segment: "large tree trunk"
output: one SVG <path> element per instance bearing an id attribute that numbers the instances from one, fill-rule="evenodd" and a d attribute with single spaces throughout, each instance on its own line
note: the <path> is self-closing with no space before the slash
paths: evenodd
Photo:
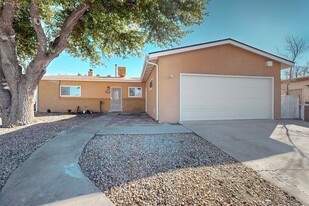
<path id="1" fill-rule="evenodd" d="M 37 36 L 37 53 L 33 59 L 26 68 L 26 73 L 23 74 L 17 58 L 16 35 L 13 26 L 14 19 L 17 14 L 18 5 L 16 0 L 6 0 L 3 6 L 0 10 L 0 116 L 2 119 L 2 125 L 5 127 L 30 124 L 32 122 L 34 115 L 34 96 L 35 90 L 39 82 L 45 73 L 47 67 L 52 60 L 57 57 L 68 46 L 68 39 L 78 21 L 89 8 L 89 5 L 84 4 L 80 4 L 76 9 L 72 11 L 63 24 L 60 31 L 60 35 L 54 40 L 49 52 L 47 49 L 47 39 L 41 22 L 40 13 L 35 0 L 31 0 L 30 7 L 30 13 L 32 24 Z"/>
<path id="2" fill-rule="evenodd" d="M 9 108 L 10 104 L 10 101 L 11 97 L 10 93 L 8 89 L 8 86 L 1 68 L 1 63 L 0 65 L 0 118 L 1 116 L 1 109 L 4 109 Z M 0 62 L 1 60 L 1 55 L 0 57 Z"/>
<path id="3" fill-rule="evenodd" d="M 28 85 L 23 82 L 17 87 L 17 90 L 13 91 L 11 91 L 11 104 L 9 108 L 2 111 L 2 123 L 4 127 L 7 127 L 24 125 L 32 123 L 34 115 L 34 101 L 35 87 L 31 86 L 32 87 L 26 86 Z"/>

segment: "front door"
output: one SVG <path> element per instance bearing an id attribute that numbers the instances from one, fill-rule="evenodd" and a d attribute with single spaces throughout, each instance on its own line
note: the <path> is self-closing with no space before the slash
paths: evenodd
<path id="1" fill-rule="evenodd" d="M 110 112 L 122 112 L 122 89 L 119 87 L 111 87 L 110 96 Z"/>

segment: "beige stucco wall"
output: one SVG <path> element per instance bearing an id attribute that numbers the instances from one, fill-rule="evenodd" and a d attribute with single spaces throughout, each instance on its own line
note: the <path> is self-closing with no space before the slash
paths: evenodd
<path id="1" fill-rule="evenodd" d="M 273 61 L 273 67 L 265 67 L 265 61 L 270 60 L 266 58 L 237 47 L 230 45 L 224 45 L 204 49 L 160 57 L 158 62 L 159 68 L 159 123 L 170 122 L 179 122 L 180 94 L 180 73 L 210 74 L 229 75 L 254 76 L 263 76 L 274 77 L 274 104 L 275 118 L 279 120 L 281 109 L 280 86 L 281 82 L 280 77 L 280 63 Z M 170 80 L 169 75 L 175 76 Z"/>
<path id="2" fill-rule="evenodd" d="M 110 94 L 106 91 L 108 91 L 107 86 L 111 87 L 116 86 L 122 88 L 122 104 L 123 112 L 145 112 L 145 90 L 144 83 L 126 83 L 104 82 L 96 82 L 74 81 L 57 81 L 43 80 L 39 82 L 38 93 L 38 110 L 41 112 L 46 112 L 48 108 L 53 112 L 67 112 L 68 109 L 71 109 L 74 113 L 79 105 L 81 110 L 86 108 L 95 112 L 100 112 L 100 101 L 103 101 L 103 111 L 105 112 L 109 111 L 110 107 Z M 81 97 L 60 97 L 60 85 L 76 85 L 81 86 Z M 128 97 L 128 87 L 142 87 L 142 91 L 143 95 L 142 98 L 132 97 Z"/>
<path id="3" fill-rule="evenodd" d="M 309 88 L 305 85 L 309 85 L 309 80 L 304 80 L 306 81 L 294 81 L 290 82 L 289 87 L 289 94 L 292 95 L 299 95 L 300 97 L 300 103 L 303 104 L 307 102 L 309 102 Z M 286 96 L 287 84 L 286 82 L 282 82 L 281 87 L 281 94 Z"/>
<path id="4" fill-rule="evenodd" d="M 153 69 L 149 77 L 146 82 L 145 86 L 147 90 L 147 111 L 148 115 L 152 117 L 154 119 L 156 119 L 156 71 L 157 70 Z M 149 89 L 149 83 L 152 79 L 153 85 L 152 89 Z"/>

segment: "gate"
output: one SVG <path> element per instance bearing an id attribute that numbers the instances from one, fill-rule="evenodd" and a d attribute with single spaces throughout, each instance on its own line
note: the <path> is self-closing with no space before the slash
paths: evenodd
<path id="1" fill-rule="evenodd" d="M 293 95 L 287 95 L 285 96 L 281 96 L 281 118 L 284 119 L 293 119 L 300 118 L 299 101 L 299 96 Z"/>

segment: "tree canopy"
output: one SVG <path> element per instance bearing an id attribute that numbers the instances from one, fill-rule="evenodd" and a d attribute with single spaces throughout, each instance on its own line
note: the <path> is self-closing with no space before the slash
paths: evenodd
<path id="1" fill-rule="evenodd" d="M 103 57 L 117 56 L 138 55 L 147 43 L 163 47 L 170 47 L 174 42 L 178 43 L 180 39 L 191 30 L 184 29 L 188 26 L 201 23 L 206 14 L 205 10 L 206 0 L 78 0 L 37 0 L 36 5 L 38 9 L 43 29 L 47 39 L 47 52 L 53 52 L 54 39 L 60 36 L 61 29 L 68 16 L 76 9 L 83 6 L 87 6 L 87 10 L 77 23 L 68 40 L 67 49 L 68 53 L 83 60 L 88 59 L 93 63 L 101 63 Z M 19 1 L 17 15 L 14 21 L 14 29 L 16 33 L 17 52 L 19 61 L 24 64 L 34 58 L 38 42 L 35 30 L 31 23 L 30 4 L 30 0 Z"/>
<path id="2" fill-rule="evenodd" d="M 189 26 L 202 23 L 204 16 L 208 14 L 205 12 L 206 0 L 47 0 L 0 0 L 0 115 L 5 126 L 30 124 L 32 120 L 35 89 L 46 71 L 47 66 L 65 50 L 70 54 L 84 60 L 88 59 L 94 64 L 100 64 L 104 57 L 117 56 L 138 55 L 147 43 L 162 47 L 171 46 L 174 42 L 178 43 L 180 39 L 190 32 Z"/>

